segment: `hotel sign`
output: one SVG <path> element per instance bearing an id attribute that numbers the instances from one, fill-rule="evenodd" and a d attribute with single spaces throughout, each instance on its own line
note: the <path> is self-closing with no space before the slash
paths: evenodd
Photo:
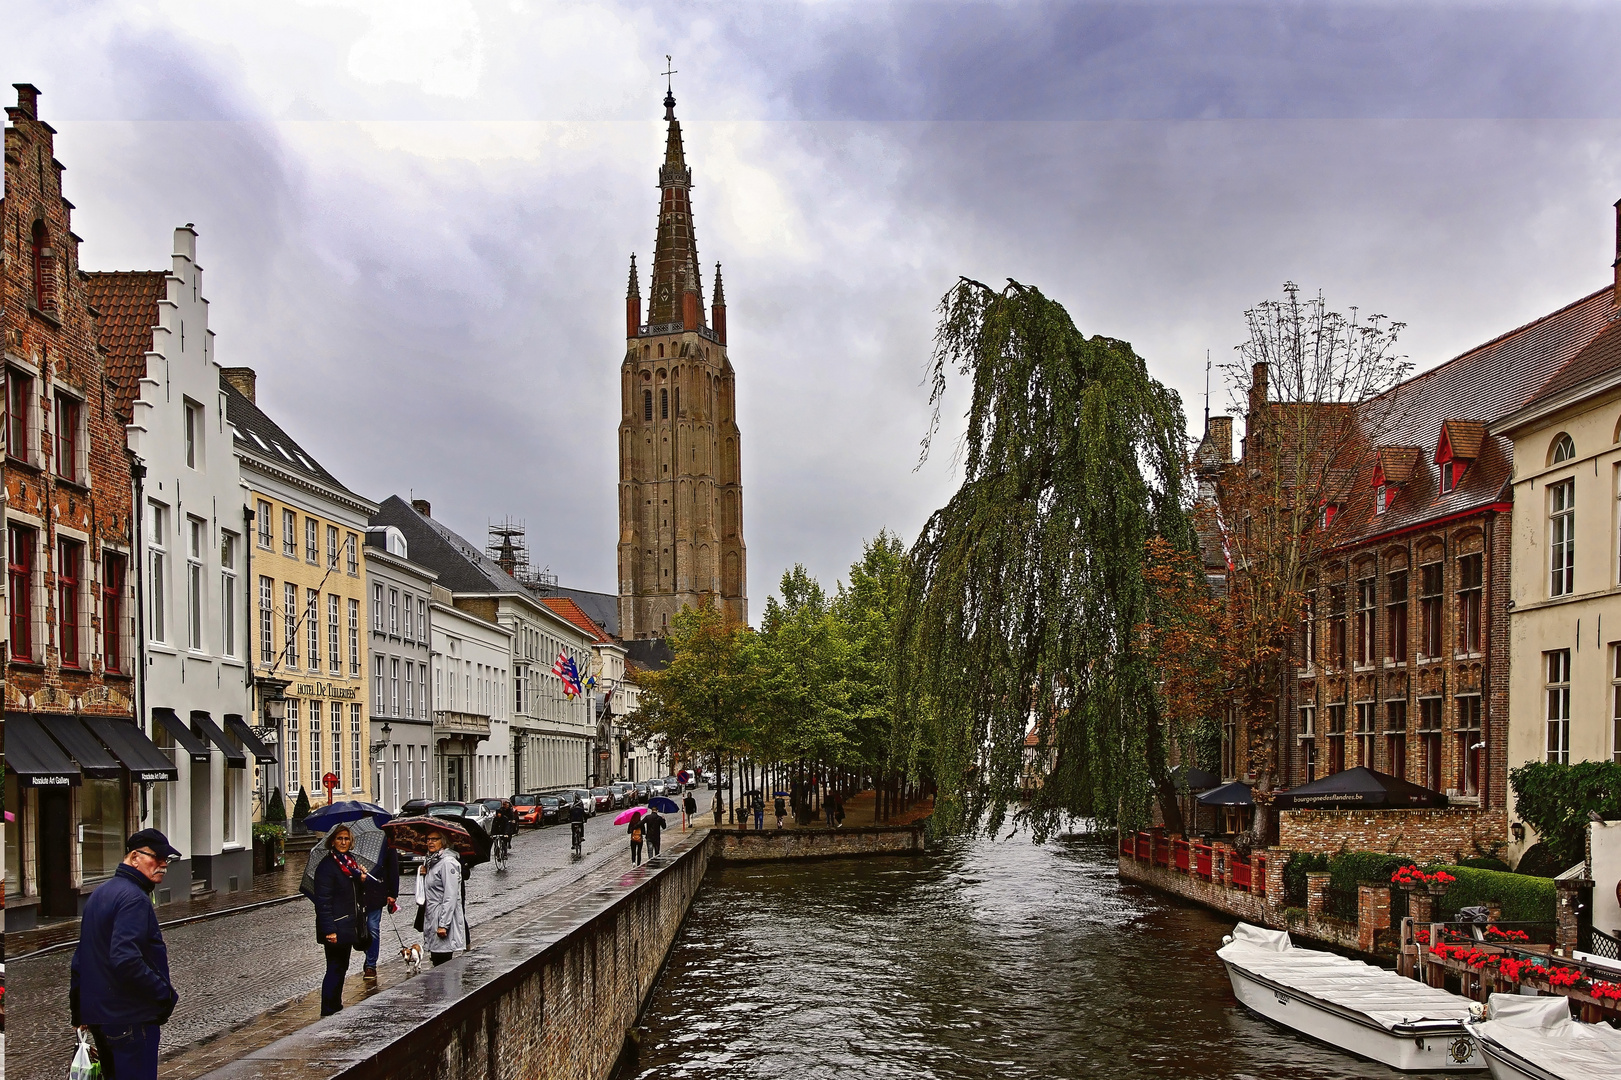
<path id="1" fill-rule="evenodd" d="M 297 684 L 294 688 L 294 693 L 299 696 L 310 697 L 322 697 L 338 699 L 355 699 L 358 691 L 353 687 L 344 687 L 322 682 Z"/>

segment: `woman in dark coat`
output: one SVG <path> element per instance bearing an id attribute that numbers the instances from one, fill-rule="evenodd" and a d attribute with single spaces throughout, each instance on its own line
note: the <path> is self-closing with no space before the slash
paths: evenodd
<path id="1" fill-rule="evenodd" d="M 342 990 L 353 948 L 364 948 L 368 940 L 363 913 L 365 909 L 365 888 L 368 878 L 365 868 L 350 853 L 354 838 L 346 825 L 337 825 L 328 835 L 326 842 L 330 853 L 317 867 L 313 888 L 317 922 L 317 936 L 326 953 L 327 965 L 321 992 L 321 1016 L 330 1015 L 342 1009 Z"/>

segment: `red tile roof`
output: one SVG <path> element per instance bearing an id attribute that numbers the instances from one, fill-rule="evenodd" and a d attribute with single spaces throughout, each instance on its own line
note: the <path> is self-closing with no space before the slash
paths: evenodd
<path id="1" fill-rule="evenodd" d="M 1621 368 L 1621 319 L 1612 322 L 1579 353 L 1567 363 L 1526 403 L 1527 407 L 1547 401 L 1592 379 L 1609 374 Z"/>
<path id="2" fill-rule="evenodd" d="M 540 597 L 539 602 L 581 629 L 591 638 L 594 644 L 604 644 L 613 641 L 580 607 L 573 599 L 565 597 Z"/>
<path id="3" fill-rule="evenodd" d="M 146 373 L 145 354 L 152 349 L 152 328 L 158 324 L 158 302 L 166 296 L 166 274 L 161 271 L 128 271 L 124 272 L 92 272 L 86 275 L 89 304 L 100 314 L 97 325 L 98 342 L 107 354 L 107 371 L 113 390 L 117 415 L 126 419 L 131 416 L 133 403 L 139 394 L 139 381 Z"/>
<path id="4" fill-rule="evenodd" d="M 1439 468 L 1432 462 L 1444 422 L 1462 439 L 1472 439 L 1475 428 L 1457 424 L 1489 425 L 1520 409 L 1560 371 L 1608 329 L 1614 287 L 1609 286 L 1409 379 L 1359 408 L 1369 444 L 1418 446 L 1425 450 L 1408 482 L 1384 515 L 1375 514 L 1372 472 L 1375 461 L 1371 447 L 1346 509 L 1337 522 L 1343 530 L 1332 546 L 1350 545 L 1505 501 L 1512 470 L 1512 443 L 1505 436 L 1482 432 L 1477 454 L 1452 492 L 1440 492 Z"/>
<path id="5" fill-rule="evenodd" d="M 1477 458 L 1486 434 L 1486 426 L 1479 422 L 1456 420 L 1445 420 L 1442 426 L 1444 435 L 1452 452 L 1452 457 L 1467 461 Z"/>

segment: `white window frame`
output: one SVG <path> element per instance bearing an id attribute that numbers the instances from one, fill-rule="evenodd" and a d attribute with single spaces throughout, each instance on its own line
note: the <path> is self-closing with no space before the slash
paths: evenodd
<path id="1" fill-rule="evenodd" d="M 203 519 L 187 515 L 186 519 L 187 595 L 187 651 L 204 652 L 205 568 L 203 553 L 207 547 L 207 522 Z"/>
<path id="2" fill-rule="evenodd" d="M 1574 518 L 1575 506 L 1573 477 L 1547 485 L 1549 528 L 1550 597 L 1568 596 L 1574 592 Z"/>
<path id="3" fill-rule="evenodd" d="M 147 539 L 149 576 L 151 596 L 149 612 L 149 630 L 151 642 L 168 644 L 167 627 L 167 529 L 168 507 L 152 501 L 149 505 L 151 514 Z"/>
<path id="4" fill-rule="evenodd" d="M 236 623 L 236 591 L 237 583 L 236 554 L 237 534 L 221 530 L 221 652 L 224 657 L 238 658 L 237 642 L 235 633 Z"/>
<path id="5" fill-rule="evenodd" d="M 1548 651 L 1543 653 L 1545 685 L 1546 723 L 1545 760 L 1552 763 L 1568 764 L 1570 759 L 1571 684 L 1570 649 Z"/>

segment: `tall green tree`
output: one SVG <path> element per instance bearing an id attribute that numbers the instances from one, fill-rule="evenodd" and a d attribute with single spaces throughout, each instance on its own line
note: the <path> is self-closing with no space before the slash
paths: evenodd
<path id="1" fill-rule="evenodd" d="M 759 674 L 749 628 L 727 621 L 723 614 L 710 607 L 687 608 L 672 618 L 669 637 L 674 659 L 664 670 L 639 673 L 640 701 L 637 712 L 627 717 L 627 726 L 637 739 L 660 739 L 673 749 L 692 753 L 717 766 L 722 753 L 749 752 L 758 738 Z"/>
<path id="2" fill-rule="evenodd" d="M 848 708 L 854 735 L 854 756 L 839 763 L 879 770 L 893 765 L 891 752 L 896 720 L 895 695 L 895 630 L 906 587 L 906 553 L 900 538 L 884 529 L 873 539 L 865 543 L 862 557 L 850 566 L 848 583 L 840 583 L 832 608 L 849 646 L 845 672 L 848 689 Z M 921 779 L 933 779 L 932 767 L 926 756 L 911 763 Z"/>
<path id="3" fill-rule="evenodd" d="M 1166 726 L 1153 668 L 1141 641 L 1150 610 L 1144 574 L 1145 546 L 1153 536 L 1190 549 L 1194 538 L 1183 508 L 1184 421 L 1178 396 L 1149 376 L 1144 360 L 1123 340 L 1081 334 L 1061 305 L 1017 281 L 998 291 L 964 278 L 943 298 L 931 365 L 934 418 L 923 445 L 927 455 L 951 374 L 968 378 L 972 390 L 962 451 L 964 482 L 950 501 L 930 518 L 910 553 L 907 586 L 898 619 L 897 694 L 903 750 L 910 760 L 928 754 L 941 789 L 935 812 L 948 827 L 997 829 L 1025 783 L 1027 752 L 1049 772 L 1022 814 L 1042 840 L 1070 814 L 1135 824 L 1146 815 L 1152 786 L 1168 814 L 1176 814 L 1176 797 L 1168 776 Z"/>
<path id="4" fill-rule="evenodd" d="M 779 586 L 781 598 L 768 598 L 760 632 L 754 639 L 762 718 L 762 753 L 780 760 L 807 759 L 827 762 L 848 760 L 855 744 L 846 673 L 850 650 L 848 642 L 820 584 L 799 564 L 784 573 Z"/>

